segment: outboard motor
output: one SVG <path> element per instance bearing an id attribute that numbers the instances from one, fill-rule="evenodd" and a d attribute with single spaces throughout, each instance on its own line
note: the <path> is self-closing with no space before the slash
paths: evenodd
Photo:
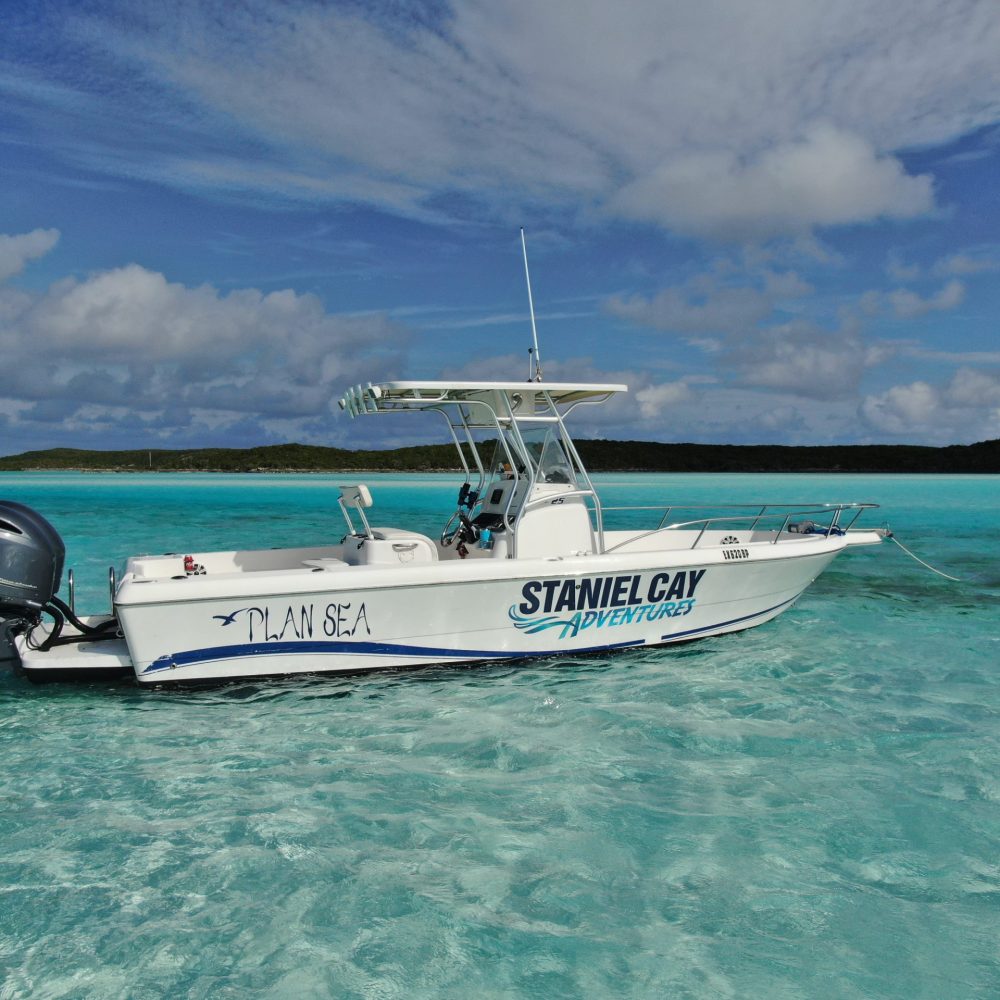
<path id="1" fill-rule="evenodd" d="M 53 623 L 45 638 L 33 649 L 46 650 L 56 645 L 115 638 L 118 624 L 114 616 L 96 625 L 86 624 L 57 596 L 65 558 L 65 546 L 60 536 L 48 521 L 33 509 L 14 501 L 0 501 L 0 627 L 8 637 L 23 632 L 29 635 L 41 621 L 43 612 L 52 617 Z M 67 620 L 77 631 L 65 637 L 60 636 Z"/>
<path id="2" fill-rule="evenodd" d="M 38 620 L 42 611 L 59 589 L 65 556 L 65 546 L 60 536 L 47 520 L 31 508 L 13 501 L 0 501 L 0 617 Z"/>

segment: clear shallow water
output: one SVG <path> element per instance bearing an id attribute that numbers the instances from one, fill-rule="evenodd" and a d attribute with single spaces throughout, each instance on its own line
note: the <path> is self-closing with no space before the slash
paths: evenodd
<path id="1" fill-rule="evenodd" d="M 952 585 L 920 568 L 893 546 L 847 554 L 788 613 L 762 628 L 675 648 L 499 667 L 259 684 L 180 694 L 109 685 L 36 687 L 0 667 L 0 980 L 0 997 L 996 997 L 1000 990 L 1000 481 L 990 477 L 608 476 L 600 484 L 606 502 L 875 499 L 901 540 L 929 562 L 972 582 Z M 66 537 L 81 609 L 106 607 L 106 568 L 131 552 L 319 542 L 342 532 L 332 486 L 344 477 L 4 475 L 0 493 L 41 509 Z M 404 521 L 437 534 L 454 500 L 449 478 L 369 476 L 381 523 Z"/>

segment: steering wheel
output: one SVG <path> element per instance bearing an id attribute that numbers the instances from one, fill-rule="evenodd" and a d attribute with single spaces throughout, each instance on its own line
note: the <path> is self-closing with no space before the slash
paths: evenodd
<path id="1" fill-rule="evenodd" d="M 463 540 L 467 542 L 474 542 L 478 540 L 480 535 L 479 529 L 470 519 L 464 511 L 457 511 L 461 524 L 461 532 L 463 536 Z"/>
<path id="2" fill-rule="evenodd" d="M 453 543 L 455 536 L 461 528 L 461 522 L 452 529 L 452 525 L 456 520 L 459 512 L 455 512 L 451 516 L 443 529 L 440 537 L 440 541 L 443 546 L 449 546 Z"/>
<path id="3" fill-rule="evenodd" d="M 452 514 L 441 534 L 440 540 L 442 545 L 451 546 L 457 537 L 460 542 L 473 542 L 479 539 L 479 530 L 463 510 L 459 510 Z M 457 519 L 459 523 L 453 528 L 452 526 Z"/>

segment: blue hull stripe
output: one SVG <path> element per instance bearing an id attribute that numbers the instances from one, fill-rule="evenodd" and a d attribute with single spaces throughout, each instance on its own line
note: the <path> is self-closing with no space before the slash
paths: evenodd
<path id="1" fill-rule="evenodd" d="M 160 657 L 143 670 L 145 674 L 212 661 L 268 655 L 348 654 L 358 656 L 399 656 L 429 658 L 437 660 L 496 660 L 580 654 L 642 646 L 645 639 L 580 648 L 560 648 L 548 650 L 502 650 L 460 649 L 377 642 L 304 641 L 238 644 L 183 651 Z M 699 635 L 766 615 L 794 602 L 801 594 L 765 610 L 724 622 L 685 631 L 663 635 L 660 641 L 674 641 Z"/>
<path id="2" fill-rule="evenodd" d="M 445 648 L 374 642 L 310 641 L 255 643 L 213 647 L 180 652 L 160 657 L 143 670 L 143 674 L 210 661 L 266 655 L 341 654 L 362 655 L 390 655 L 441 659 L 477 660 L 518 659 L 594 652 L 606 649 L 620 649 L 644 645 L 645 639 L 581 648 L 565 648 L 541 651 L 464 649 Z"/>
<path id="3" fill-rule="evenodd" d="M 661 636 L 662 641 L 681 639 L 694 636 L 743 622 L 766 615 L 792 603 L 800 597 L 802 592 L 793 597 L 770 608 L 721 623 L 685 631 L 672 633 Z"/>

